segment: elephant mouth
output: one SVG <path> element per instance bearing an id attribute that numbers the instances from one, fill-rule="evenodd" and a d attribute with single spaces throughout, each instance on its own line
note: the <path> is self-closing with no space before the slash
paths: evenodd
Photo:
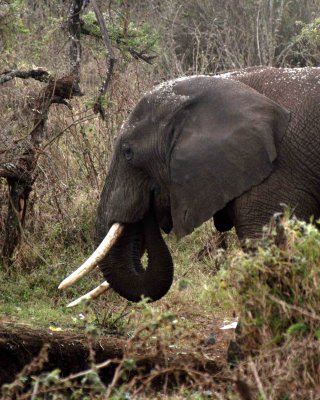
<path id="1" fill-rule="evenodd" d="M 142 258 L 146 252 L 148 257 L 148 251 L 146 248 L 146 238 L 147 234 L 144 222 L 146 218 L 145 216 L 143 219 L 137 222 L 131 223 L 127 223 L 123 224 L 123 232 L 121 236 L 117 241 L 117 243 L 113 251 L 113 257 L 117 260 L 125 254 L 129 261 L 127 266 L 133 273 L 140 274 L 144 272 L 146 268 L 143 263 Z M 100 267 L 105 274 L 104 263 Z"/>
<path id="2" fill-rule="evenodd" d="M 150 209 L 141 221 L 125 224 L 114 223 L 98 248 L 80 268 L 74 272 L 61 283 L 59 288 L 66 288 L 91 271 L 98 265 L 102 271 L 106 281 L 95 289 L 87 294 L 72 302 L 69 306 L 78 304 L 83 298 L 88 299 L 93 298 L 111 286 L 120 295 L 130 301 L 136 302 L 141 300 L 142 297 L 146 297 L 153 301 L 157 300 L 164 296 L 171 286 L 173 278 L 173 264 L 170 252 L 160 232 L 160 228 L 155 213 Z M 146 259 L 142 256 L 146 253 Z"/>

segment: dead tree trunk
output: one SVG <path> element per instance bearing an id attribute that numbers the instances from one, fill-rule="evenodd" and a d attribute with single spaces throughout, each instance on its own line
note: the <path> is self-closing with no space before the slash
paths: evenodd
<path id="1" fill-rule="evenodd" d="M 19 243 L 22 236 L 28 198 L 33 186 L 38 157 L 41 151 L 41 145 L 45 137 L 46 128 L 46 124 L 50 107 L 53 103 L 63 104 L 69 106 L 68 100 L 75 96 L 82 95 L 75 75 L 71 75 L 55 80 L 50 77 L 48 84 L 39 94 L 34 104 L 34 119 L 33 128 L 28 137 L 20 142 L 18 147 L 13 141 L 11 144 L 11 149 L 0 154 L 0 177 L 7 177 L 8 187 L 8 208 L 5 227 L 4 241 L 2 251 L 3 260 L 6 265 L 9 265 L 15 249 Z M 7 73 L 12 74 L 12 71 Z"/>
<path id="2" fill-rule="evenodd" d="M 21 233 L 25 218 L 26 213 L 27 201 L 30 193 L 32 189 L 32 185 L 25 181 L 21 180 L 12 179 L 8 179 L 8 210 L 6 219 L 5 224 L 5 234 L 4 239 L 3 250 L 2 250 L 4 259 L 10 259 L 14 251 L 20 240 Z"/>

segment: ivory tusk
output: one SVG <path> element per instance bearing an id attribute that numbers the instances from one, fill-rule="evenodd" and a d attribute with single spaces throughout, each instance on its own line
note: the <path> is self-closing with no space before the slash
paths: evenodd
<path id="1" fill-rule="evenodd" d="M 104 282 L 89 292 L 82 296 L 71 302 L 67 305 L 67 308 L 73 307 L 79 304 L 83 300 L 89 300 L 94 299 L 96 298 L 109 289 L 110 286 L 108 282 L 106 281 L 104 281 Z"/>
<path id="2" fill-rule="evenodd" d="M 75 271 L 61 282 L 58 288 L 61 289 L 67 288 L 87 274 L 93 270 L 105 256 L 114 244 L 121 234 L 123 230 L 123 225 L 118 223 L 114 223 L 111 227 L 109 231 L 106 236 L 98 247 L 90 257 Z"/>

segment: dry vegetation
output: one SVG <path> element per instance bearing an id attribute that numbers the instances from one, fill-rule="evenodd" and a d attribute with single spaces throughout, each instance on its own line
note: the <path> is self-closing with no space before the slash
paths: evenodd
<path id="1" fill-rule="evenodd" d="M 130 304 L 111 292 L 95 302 L 70 310 L 63 306 L 80 294 L 91 289 L 102 278 L 98 272 L 63 294 L 57 291 L 58 282 L 90 253 L 97 200 L 103 184 L 115 137 L 122 122 L 142 94 L 156 83 L 182 74 L 213 73 L 253 65 L 296 66 L 319 65 L 319 0 L 292 1 L 255 0 L 139 1 L 96 1 L 104 16 L 117 61 L 102 105 L 105 111 L 105 120 L 92 111 L 106 72 L 106 50 L 90 4 L 83 12 L 85 30 L 81 38 L 82 49 L 80 87 L 84 95 L 50 107 L 41 144 L 36 150 L 36 164 L 32 172 L 33 183 L 23 223 L 19 228 L 21 239 L 12 256 L 0 259 L 0 371 L 3 381 L 12 383 L 2 386 L 2 397 L 6 399 L 162 398 L 183 399 L 320 399 L 320 299 L 319 295 L 320 235 L 314 227 L 285 219 L 270 227 L 261 243 L 244 255 L 232 234 L 228 238 L 228 252 L 216 251 L 216 234 L 209 222 L 179 243 L 174 237 L 167 238 L 175 260 L 175 281 L 168 295 L 155 304 Z M 24 71 L 42 66 L 55 80 L 70 74 L 68 14 L 72 1 L 0 0 L 0 73 L 10 70 Z M 0 85 L 0 165 L 19 158 L 34 126 L 34 104 L 48 83 L 31 79 L 15 78 Z M 236 316 L 242 320 L 242 332 L 236 336 L 245 358 L 232 370 L 226 361 L 229 340 L 235 340 L 234 331 L 219 330 L 225 320 L 234 321 Z M 7 178 L 0 176 L 0 248 L 4 241 L 9 207 Z M 70 343 L 81 351 L 66 363 L 57 361 L 57 352 L 64 352 L 60 343 Z M 108 358 L 101 350 L 103 344 L 114 351 Z M 204 246 L 211 247 L 212 252 L 198 257 Z M 45 342 L 50 343 L 52 349 L 46 347 L 38 354 Z M 38 340 L 34 344 L 30 338 L 30 331 Z M 280 246 L 274 244 L 280 234 Z"/>

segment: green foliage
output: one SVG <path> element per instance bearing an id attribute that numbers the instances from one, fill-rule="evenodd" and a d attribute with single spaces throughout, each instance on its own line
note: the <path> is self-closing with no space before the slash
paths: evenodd
<path id="1" fill-rule="evenodd" d="M 114 104 L 114 103 L 111 99 L 106 96 L 102 96 L 100 99 L 100 104 L 103 109 L 107 109 L 111 108 Z M 91 108 L 96 104 L 97 99 L 95 98 L 91 99 L 89 99 L 86 103 L 86 107 Z"/>
<path id="2" fill-rule="evenodd" d="M 190 284 L 188 280 L 184 279 L 180 279 L 182 280 L 179 280 L 178 284 L 178 288 L 180 291 L 186 289 L 189 285 Z"/>
<path id="3" fill-rule="evenodd" d="M 126 31 L 124 31 L 124 18 L 121 13 L 117 13 L 110 21 L 105 14 L 104 16 L 107 23 L 107 27 L 109 36 L 114 46 L 118 47 L 122 52 L 124 56 L 128 56 L 133 51 L 139 54 L 158 52 L 158 45 L 159 37 L 151 27 L 150 25 L 146 23 L 138 24 L 133 22 L 129 22 Z M 100 38 L 101 36 L 100 29 L 97 23 L 95 14 L 91 10 L 83 16 L 84 28 L 90 35 Z"/>
<path id="4" fill-rule="evenodd" d="M 92 11 L 87 12 L 89 13 L 84 14 L 82 18 L 84 23 L 84 27 L 88 33 L 92 35 L 97 37 L 101 37 L 100 29 L 96 19 L 95 13 Z"/>
<path id="5" fill-rule="evenodd" d="M 14 0 L 7 3 L 7 11 L 3 20 L 1 21 L 0 34 L 4 40 L 3 39 L 4 46 L 4 50 L 9 52 L 13 50 L 13 47 L 16 42 L 17 37 L 30 34 L 30 30 L 26 25 L 22 17 L 26 11 L 26 0 Z"/>
<path id="6" fill-rule="evenodd" d="M 132 371 L 136 369 L 136 363 L 134 359 L 125 359 L 123 363 L 125 370 L 130 371 Z"/>
<path id="7" fill-rule="evenodd" d="M 28 34 L 31 32 L 30 31 L 25 24 L 22 18 L 23 15 L 26 11 L 26 6 L 27 8 L 26 1 L 24 0 L 14 0 L 9 3 L 10 11 L 10 18 L 12 18 L 10 26 L 10 30 L 11 30 L 13 34 Z"/>
<path id="8" fill-rule="evenodd" d="M 319 17 L 315 19 L 315 20 L 308 24 L 298 23 L 303 26 L 300 34 L 298 38 L 304 40 L 312 45 L 318 46 L 320 43 L 320 17 Z"/>
<path id="9" fill-rule="evenodd" d="M 313 337 L 317 337 L 320 318 L 318 311 L 320 307 L 320 232 L 316 226 L 286 217 L 279 225 L 266 233 L 264 238 L 257 244 L 251 242 L 247 244 L 252 249 L 247 253 L 243 254 L 236 260 L 232 269 L 233 276 L 232 280 L 237 289 L 235 296 L 237 303 L 241 305 L 241 318 L 246 330 L 260 343 L 279 343 L 280 338 L 284 339 L 295 335 L 307 334 Z M 283 242 L 279 247 L 277 240 L 280 229 Z"/>
<path id="10" fill-rule="evenodd" d="M 43 380 L 46 386 L 50 386 L 51 385 L 59 382 L 60 377 L 60 373 L 61 373 L 60 369 L 57 369 L 50 371 L 45 377 Z"/>

